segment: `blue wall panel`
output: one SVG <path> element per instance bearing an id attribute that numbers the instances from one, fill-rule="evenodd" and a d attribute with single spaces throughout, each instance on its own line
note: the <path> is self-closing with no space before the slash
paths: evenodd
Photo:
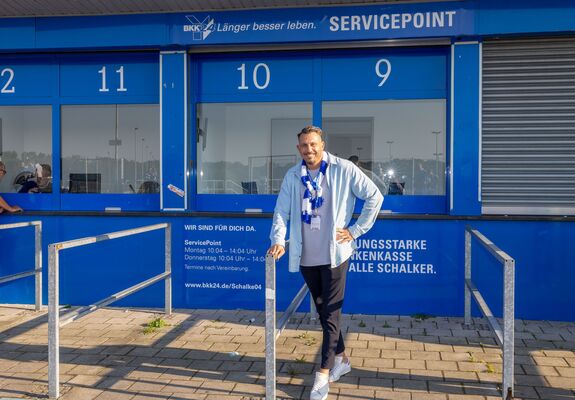
<path id="1" fill-rule="evenodd" d="M 451 183 L 450 187 L 451 195 L 450 207 L 452 215 L 481 215 L 481 207 L 478 193 L 479 187 L 479 163 L 480 159 L 479 138 L 479 108 L 480 88 L 479 83 L 480 47 L 479 43 L 457 43 L 453 45 L 452 66 L 453 82 L 451 103 L 453 113 L 451 117 L 453 122 L 451 131 L 452 139 L 451 166 Z"/>
<path id="2" fill-rule="evenodd" d="M 187 205 L 187 183 L 188 179 L 186 175 L 188 158 L 187 149 L 187 126 L 188 122 L 187 111 L 187 54 L 183 52 L 175 52 L 171 53 L 162 53 L 160 58 L 161 68 L 161 141 L 162 157 L 161 164 L 162 184 L 160 189 L 161 193 L 161 209 L 184 210 Z"/>
<path id="3" fill-rule="evenodd" d="M 569 263 L 575 256 L 575 250 L 563 244 L 575 241 L 575 224 L 569 222 L 430 220 L 407 220 L 386 219 L 377 221 L 372 231 L 361 238 L 359 251 L 350 262 L 349 280 L 344 311 L 350 313 L 409 315 L 419 313 L 446 316 L 462 316 L 463 298 L 464 228 L 468 223 L 477 228 L 516 260 L 516 316 L 520 318 L 575 321 L 575 294 L 572 289 L 575 273 Z M 157 217 L 95 216 L 41 217 L 44 223 L 44 272 L 48 271 L 46 244 L 161 222 L 173 223 L 172 237 L 174 306 L 191 308 L 262 309 L 264 302 L 264 256 L 269 243 L 268 237 L 271 220 L 267 218 Z M 158 231 L 63 252 L 61 270 L 62 304 L 86 304 L 161 272 L 163 268 L 163 235 Z M 32 229 L 16 231 L 0 231 L 0 276 L 31 268 L 33 260 Z M 473 250 L 473 278 L 496 315 L 501 315 L 501 269 L 474 241 Z M 301 276 L 287 272 L 287 261 L 284 257 L 278 264 L 278 308 L 285 308 L 302 283 Z M 27 278 L 21 281 L 0 286 L 0 303 L 33 303 L 33 278 Z M 162 307 L 163 303 L 163 284 L 158 284 L 122 301 L 122 305 Z M 2 223 L 27 220 L 32 217 L 2 216 Z"/>

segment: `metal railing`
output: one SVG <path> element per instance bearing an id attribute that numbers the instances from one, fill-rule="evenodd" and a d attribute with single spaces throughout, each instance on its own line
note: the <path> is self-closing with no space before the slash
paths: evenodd
<path id="1" fill-rule="evenodd" d="M 84 316 L 162 280 L 165 280 L 165 313 L 169 315 L 172 311 L 171 257 L 171 224 L 164 223 L 89 237 L 48 245 L 49 260 L 48 321 L 48 362 L 49 398 L 59 398 L 59 328 L 64 326 Z M 86 306 L 67 314 L 60 321 L 59 308 L 59 252 L 63 250 L 118 238 L 154 231 L 154 230 L 165 229 L 165 271 L 145 281 L 112 295 L 89 306 Z"/>
<path id="2" fill-rule="evenodd" d="M 42 221 L 32 221 L 30 222 L 7 224 L 0 225 L 0 230 L 4 230 L 34 226 L 35 234 L 35 262 L 34 269 L 15 274 L 9 275 L 4 277 L 0 277 L 0 284 L 35 275 L 35 310 L 40 311 L 42 304 Z"/>
<path id="3" fill-rule="evenodd" d="M 276 341 L 283 331 L 289 320 L 298 308 L 309 291 L 308 286 L 304 283 L 286 310 L 276 324 L 276 259 L 267 253 L 265 265 L 266 266 L 265 277 L 265 348 L 266 386 L 266 400 L 276 400 Z M 312 299 L 310 299 L 310 315 L 312 319 L 317 319 L 317 313 Z"/>
<path id="4" fill-rule="evenodd" d="M 465 232 L 465 306 L 464 316 L 465 324 L 471 324 L 471 295 L 477 303 L 482 313 L 495 333 L 497 343 L 503 347 L 503 376 L 502 399 L 508 400 L 513 398 L 514 380 L 514 304 L 515 282 L 515 260 L 500 249 L 492 242 L 477 230 L 467 226 Z M 471 276 L 471 242 L 472 234 L 503 266 L 503 330 L 479 291 L 472 281 Z"/>

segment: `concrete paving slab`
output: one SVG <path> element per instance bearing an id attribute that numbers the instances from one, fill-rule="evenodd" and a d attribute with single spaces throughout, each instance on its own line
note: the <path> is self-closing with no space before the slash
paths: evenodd
<path id="1" fill-rule="evenodd" d="M 177 310 L 171 317 L 164 317 L 159 310 L 109 308 L 95 312 L 61 329 L 61 400 L 211 399 L 262 399 L 265 391 L 264 319 L 261 311 L 227 310 Z M 331 386 L 329 399 L 472 400 L 498 399 L 501 382 L 501 350 L 494 344 L 493 337 L 482 319 L 474 318 L 472 326 L 464 326 L 462 318 L 428 318 L 424 320 L 406 316 L 344 315 L 345 335 L 353 370 Z M 516 398 L 533 399 L 575 399 L 575 323 L 518 320 L 516 348 Z M 47 395 L 47 316 L 45 311 L 35 312 L 31 306 L 0 305 L 0 399 L 45 399 Z M 319 323 L 302 314 L 296 314 L 278 341 L 277 364 L 278 399 L 308 399 L 319 356 L 321 341 Z M 162 328 L 146 330 L 147 322 L 162 317 L 167 324 Z"/>

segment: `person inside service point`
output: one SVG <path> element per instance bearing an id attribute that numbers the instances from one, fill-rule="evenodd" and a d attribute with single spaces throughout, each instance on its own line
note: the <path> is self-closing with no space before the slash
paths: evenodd
<path id="1" fill-rule="evenodd" d="M 302 158 L 302 162 L 288 170 L 283 180 L 275 208 L 270 236 L 271 244 L 268 253 L 278 260 L 285 252 L 285 240 L 289 222 L 290 241 L 289 260 L 289 272 L 300 271 L 309 289 L 319 314 L 323 335 L 320 370 L 316 373 L 310 400 L 326 400 L 329 392 L 329 382 L 334 382 L 351 370 L 351 364 L 345 352 L 344 340 L 340 327 L 341 312 L 343 304 L 348 260 L 356 248 L 355 240 L 373 226 L 383 201 L 383 196 L 374 183 L 353 163 L 324 151 L 325 146 L 322 129 L 307 125 L 298 135 L 297 148 Z M 360 216 L 353 225 L 349 225 L 354 209 L 356 197 L 365 201 Z"/>
<path id="2" fill-rule="evenodd" d="M 2 213 L 5 211 L 13 213 L 22 211 L 22 209 L 18 206 L 10 206 L 0 195 L 0 213 Z M 6 169 L 5 165 L 1 160 L 0 163 L 0 179 L 2 179 L 6 174 Z"/>

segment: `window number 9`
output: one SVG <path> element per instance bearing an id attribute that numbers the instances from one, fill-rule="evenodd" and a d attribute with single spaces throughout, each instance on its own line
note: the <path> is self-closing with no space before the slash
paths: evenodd
<path id="1" fill-rule="evenodd" d="M 12 83 L 14 76 L 14 70 L 10 68 L 5 68 L 0 72 L 0 76 L 3 77 L 7 74 L 8 78 L 6 82 L 0 91 L 0 93 L 15 93 L 15 86 L 10 86 Z"/>
<path id="2" fill-rule="evenodd" d="M 375 72 L 378 77 L 382 79 L 381 80 L 377 87 L 382 87 L 389 77 L 392 69 L 391 64 L 388 59 L 381 59 L 379 60 L 378 60 L 375 66 Z M 385 64 L 385 72 L 382 72 L 382 64 Z"/>

